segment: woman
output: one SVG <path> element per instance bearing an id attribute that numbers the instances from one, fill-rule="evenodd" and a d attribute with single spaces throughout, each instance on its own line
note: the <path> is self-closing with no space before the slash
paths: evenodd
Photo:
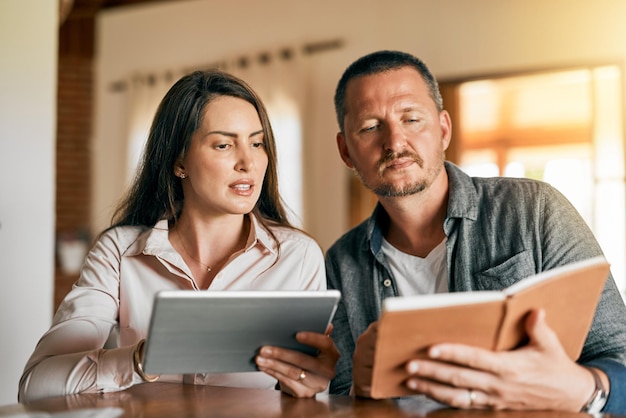
<path id="1" fill-rule="evenodd" d="M 182 78 L 166 94 L 156 113 L 138 174 L 130 191 L 114 214 L 112 226 L 102 233 L 87 257 L 78 280 L 59 307 L 49 331 L 43 336 L 27 364 L 20 382 L 19 398 L 22 402 L 50 396 L 122 390 L 135 384 L 157 379 L 142 372 L 143 348 L 155 293 L 165 289 L 213 290 L 272 289 L 291 290 L 326 289 L 322 251 L 313 239 L 289 224 L 278 191 L 275 142 L 266 111 L 261 101 L 247 84 L 235 77 L 218 71 L 193 72 Z M 333 375 L 338 353 L 331 339 L 318 333 L 298 333 L 298 340 L 319 349 L 318 357 L 275 347 L 263 347 L 256 361 L 260 372 L 182 376 L 162 376 L 162 380 L 225 386 L 274 388 L 277 383 L 283 391 L 297 397 L 310 397 L 325 389 Z"/>

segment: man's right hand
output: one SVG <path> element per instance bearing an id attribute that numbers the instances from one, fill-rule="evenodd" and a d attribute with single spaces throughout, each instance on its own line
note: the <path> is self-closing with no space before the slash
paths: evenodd
<path id="1" fill-rule="evenodd" d="M 371 388 L 373 367 L 376 337 L 377 333 L 378 322 L 372 322 L 363 334 L 357 339 L 355 351 L 353 357 L 353 381 L 352 394 L 361 397 L 371 397 Z"/>

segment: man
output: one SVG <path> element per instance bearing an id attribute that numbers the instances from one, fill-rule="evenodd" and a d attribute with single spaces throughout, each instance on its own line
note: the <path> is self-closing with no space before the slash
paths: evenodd
<path id="1" fill-rule="evenodd" d="M 452 130 L 450 116 L 444 109 L 437 82 L 423 62 L 408 53 L 381 50 L 356 60 L 343 74 L 335 93 L 335 106 L 340 130 L 336 140 L 341 158 L 379 198 L 372 217 L 342 236 L 326 253 L 328 287 L 340 289 L 344 297 L 335 318 L 333 335 L 341 354 L 330 392 L 368 396 L 376 329 L 383 299 L 389 296 L 500 289 L 540 271 L 603 254 L 592 233 L 570 203 L 548 184 L 527 179 L 471 178 L 444 158 Z M 415 359 L 406 364 L 408 388 L 442 403 L 461 408 L 528 409 L 626 412 L 626 310 L 613 279 L 609 276 L 590 331 L 578 362 L 570 360 L 540 310 L 530 313 L 525 324 L 529 340 L 525 347 L 501 353 L 458 344 L 439 344 L 428 349 L 429 358 Z"/>

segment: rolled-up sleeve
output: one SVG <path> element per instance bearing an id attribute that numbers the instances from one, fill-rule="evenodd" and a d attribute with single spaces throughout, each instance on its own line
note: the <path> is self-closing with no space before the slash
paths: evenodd
<path id="1" fill-rule="evenodd" d="M 105 233 L 88 254 L 79 279 L 57 310 L 51 327 L 41 338 L 26 365 L 19 383 L 18 399 L 22 402 L 47 397 L 87 392 L 105 392 L 125 389 L 141 379 L 134 373 L 133 356 L 134 345 L 109 349 L 105 348 L 107 341 L 118 329 L 119 303 L 119 262 L 122 251 L 119 246 L 120 241 Z"/>

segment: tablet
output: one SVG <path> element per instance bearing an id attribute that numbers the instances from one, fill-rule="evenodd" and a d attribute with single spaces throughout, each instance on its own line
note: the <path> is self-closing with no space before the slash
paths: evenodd
<path id="1" fill-rule="evenodd" d="M 301 351 L 313 355 L 318 354 L 313 347 L 300 344 L 295 340 L 295 334 L 300 331 L 324 332 L 334 316 L 341 295 L 338 290 L 311 291 L 212 291 L 168 290 L 156 294 L 150 323 L 145 345 L 143 366 L 146 373 L 151 374 L 220 373 L 257 371 L 254 359 L 260 347 L 266 345 L 278 346 Z"/>

